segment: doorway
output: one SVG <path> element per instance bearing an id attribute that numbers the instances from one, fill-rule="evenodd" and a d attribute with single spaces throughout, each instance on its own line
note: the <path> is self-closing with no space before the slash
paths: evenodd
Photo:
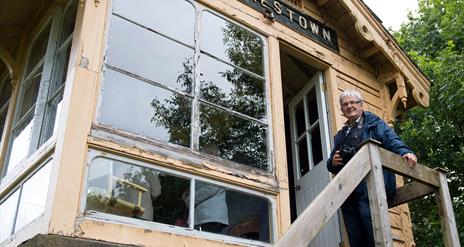
<path id="1" fill-rule="evenodd" d="M 330 139 L 328 118 L 324 85 L 323 69 L 318 62 L 307 55 L 282 43 L 280 49 L 283 99 L 284 103 L 285 126 L 290 195 L 292 222 L 297 218 L 319 193 L 330 181 L 330 174 L 326 168 L 326 162 L 330 153 Z M 338 246 L 341 239 L 338 218 L 335 215 L 309 246 L 326 247 Z"/>

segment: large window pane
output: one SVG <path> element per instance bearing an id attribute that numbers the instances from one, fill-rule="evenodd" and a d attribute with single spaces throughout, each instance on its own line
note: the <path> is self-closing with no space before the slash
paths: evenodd
<path id="1" fill-rule="evenodd" d="M 211 184 L 202 182 L 197 182 L 195 186 L 195 193 L 194 226 L 197 230 L 261 241 L 270 242 L 270 230 L 269 219 L 270 205 L 268 200 L 252 195 Z"/>
<path id="2" fill-rule="evenodd" d="M 267 242 L 271 241 L 271 204 L 269 200 L 262 197 L 206 182 L 195 180 L 195 193 L 190 196 L 190 189 L 191 179 L 176 175 L 156 169 L 134 164 L 129 161 L 122 161 L 115 158 L 97 156 L 91 162 L 88 174 L 86 208 L 88 214 L 93 215 L 94 211 L 166 224 L 189 228 L 189 219 L 193 219 L 193 228 L 200 231 L 220 234 Z M 189 218 L 190 209 L 195 213 Z M 193 201 L 193 210 L 189 207 Z"/>
<path id="3" fill-rule="evenodd" d="M 29 223 L 41 215 L 44 211 L 45 206 L 48 192 L 48 187 L 50 179 L 51 161 L 50 161 L 23 184 L 21 196 L 18 213 L 15 226 L 15 232 L 16 232 Z"/>
<path id="4" fill-rule="evenodd" d="M 257 119 L 266 119 L 265 110 L 264 79 L 259 79 L 244 72 L 243 70 L 235 68 L 203 54 L 200 58 L 201 94 L 202 98 L 210 102 L 215 103 Z"/>
<path id="5" fill-rule="evenodd" d="M 113 12 L 149 28 L 189 45 L 193 46 L 195 10 L 191 4 L 184 0 L 129 0 L 116 0 L 114 3 L 114 8 Z"/>
<path id="6" fill-rule="evenodd" d="M 200 40 L 201 50 L 212 54 L 223 60 L 255 73 L 259 75 L 263 75 L 263 41 L 256 35 L 247 30 L 229 22 L 207 11 L 202 11 L 202 18 L 201 36 Z"/>
<path id="7" fill-rule="evenodd" d="M 31 111 L 35 106 L 37 99 L 40 87 L 41 78 L 41 74 L 37 74 L 32 77 L 29 81 L 26 81 L 26 84 L 24 89 L 24 93 L 21 104 L 19 116 L 20 118 L 16 119 L 19 121 L 21 117 L 23 117 L 26 113 Z"/>
<path id="8" fill-rule="evenodd" d="M 191 99 L 187 97 L 160 88 L 115 71 L 108 69 L 105 74 L 105 79 L 102 96 L 100 122 L 110 125 L 123 130 L 146 136 L 152 138 L 173 143 L 184 146 L 190 146 Z"/>
<path id="9" fill-rule="evenodd" d="M 239 117 L 214 107 L 209 106 L 202 104 L 200 108 L 200 120 L 201 124 L 200 143 L 200 151 L 217 156 L 259 169 L 267 170 L 267 153 L 266 130 L 266 126 L 257 122 Z"/>
<path id="10" fill-rule="evenodd" d="M 188 215 L 188 211 L 184 199 L 188 197 L 190 189 L 190 181 L 164 172 L 119 161 L 105 158 L 96 158 L 91 163 L 88 179 L 87 200 L 86 209 L 140 219 L 173 225 L 186 226 Z"/>
<path id="11" fill-rule="evenodd" d="M 1 221 L 0 234 L 0 243 L 7 239 L 12 233 L 14 225 L 14 221 L 16 213 L 18 203 L 19 195 L 19 190 L 16 190 L 16 191 L 0 204 L 0 217 Z"/>
<path id="12" fill-rule="evenodd" d="M 186 47 L 145 29 L 128 22 L 118 17 L 114 16 L 112 18 L 107 63 L 118 67 L 161 84 L 171 87 L 180 91 L 191 92 L 193 64 L 192 59 L 193 53 L 193 49 Z"/>

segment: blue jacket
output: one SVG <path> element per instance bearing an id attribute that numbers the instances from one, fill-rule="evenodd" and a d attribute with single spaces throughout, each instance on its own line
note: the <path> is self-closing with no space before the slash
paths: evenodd
<path id="1" fill-rule="evenodd" d="M 362 138 L 363 140 L 374 139 L 381 143 L 380 147 L 388 150 L 402 156 L 407 153 L 413 153 L 410 148 L 405 145 L 394 131 L 381 119 L 376 115 L 367 111 L 363 111 L 364 127 Z M 327 162 L 327 168 L 331 173 L 336 174 L 344 167 L 342 166 L 334 166 L 331 164 L 333 156 L 336 152 L 335 148 L 339 145 L 343 138 L 345 128 L 344 128 L 338 132 L 334 138 L 334 147 Z M 394 174 L 390 171 L 383 169 L 387 197 L 391 200 L 396 192 L 396 180 Z M 366 181 L 363 180 L 354 191 L 368 194 L 367 193 Z"/>

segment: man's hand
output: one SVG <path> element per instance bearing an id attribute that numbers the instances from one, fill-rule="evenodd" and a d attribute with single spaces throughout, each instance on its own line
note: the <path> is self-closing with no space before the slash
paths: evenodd
<path id="1" fill-rule="evenodd" d="M 408 154 L 404 154 L 403 156 L 406 160 L 408 163 L 410 167 L 411 168 L 415 168 L 415 167 L 417 163 L 417 157 L 415 155 L 411 153 L 406 153 Z"/>
<path id="2" fill-rule="evenodd" d="M 341 151 L 337 150 L 334 155 L 332 159 L 331 165 L 332 164 L 334 166 L 338 166 L 343 165 L 343 160 L 341 156 L 340 157 L 340 152 Z"/>

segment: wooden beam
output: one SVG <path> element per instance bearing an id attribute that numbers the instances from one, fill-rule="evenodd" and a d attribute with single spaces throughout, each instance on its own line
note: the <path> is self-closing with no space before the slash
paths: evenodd
<path id="1" fill-rule="evenodd" d="M 445 245 L 447 247 L 460 247 L 459 238 L 456 225 L 456 221 L 454 215 L 451 198 L 449 192 L 447 180 L 446 173 L 442 172 L 437 172 L 439 173 L 438 178 L 439 176 L 440 187 L 438 193 L 436 194 L 436 198 L 442 229 Z"/>
<path id="2" fill-rule="evenodd" d="M 307 208 L 303 212 L 292 225 L 289 230 L 284 236 L 276 245 L 277 247 L 298 246 L 307 246 L 323 228 L 340 207 L 347 198 L 368 173 L 370 169 L 369 163 L 369 154 L 366 146 L 363 146 L 356 154 L 323 190 L 319 194 Z"/>
<path id="3" fill-rule="evenodd" d="M 368 58 L 372 56 L 380 51 L 378 47 L 375 44 L 366 49 L 362 51 L 360 55 L 364 58 Z"/>
<path id="4" fill-rule="evenodd" d="M 418 181 L 438 188 L 440 185 L 438 177 L 438 173 L 434 170 L 418 163 L 415 168 L 410 168 L 406 160 L 400 156 L 387 150 L 380 148 L 379 151 L 382 165 L 392 170 L 396 173 Z"/>
<path id="5" fill-rule="evenodd" d="M 329 1 L 327 0 L 317 0 L 316 3 L 317 5 L 322 7 L 323 6 Z"/>
<path id="6" fill-rule="evenodd" d="M 436 190 L 436 188 L 430 186 L 422 183 L 413 181 L 413 182 L 407 184 L 397 189 L 396 195 L 395 196 L 392 202 L 389 206 L 394 207 L 425 196 L 434 193 Z"/>
<path id="7" fill-rule="evenodd" d="M 387 247 L 393 247 L 393 243 L 391 227 L 389 220 L 388 208 L 382 165 L 379 152 L 379 147 L 373 143 L 367 143 L 369 154 L 371 170 L 367 178 L 367 184 L 370 208 L 375 242 L 375 246 Z"/>

